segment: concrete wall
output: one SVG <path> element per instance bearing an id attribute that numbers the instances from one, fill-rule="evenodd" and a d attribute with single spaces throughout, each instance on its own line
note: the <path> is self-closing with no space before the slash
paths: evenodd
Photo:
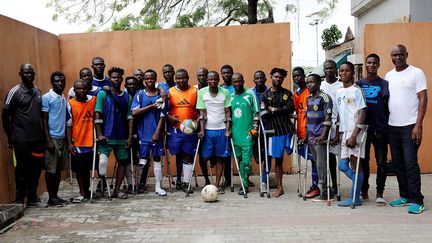
<path id="1" fill-rule="evenodd" d="M 22 81 L 18 74 L 20 65 L 24 63 L 30 63 L 34 66 L 36 73 L 35 84 L 44 92 L 48 91 L 50 87 L 50 76 L 51 72 L 60 68 L 60 53 L 58 37 L 57 36 L 7 17 L 0 15 L 0 64 L 0 91 L 1 107 L 3 107 L 5 97 L 11 88 Z M 14 199 L 15 190 L 14 179 L 14 170 L 12 162 L 12 151 L 7 148 L 7 139 L 2 129 L 0 137 L 0 203 L 4 203 L 9 202 Z M 39 191 L 45 191 L 43 178 L 40 184 Z"/>
<path id="2" fill-rule="evenodd" d="M 410 4 L 411 22 L 431 22 L 432 20 L 432 1 L 428 0 L 410 0 Z"/>
<path id="3" fill-rule="evenodd" d="M 377 53 L 381 58 L 381 65 L 379 71 L 379 76 L 384 77 L 387 72 L 394 68 L 390 56 L 391 48 L 397 44 L 402 44 L 406 46 L 409 54 L 407 63 L 421 68 L 425 72 L 427 80 L 429 98 L 427 111 L 423 128 L 423 139 L 419 154 L 419 161 L 422 173 L 432 173 L 432 155 L 429 150 L 432 142 L 432 130 L 429 125 L 432 121 L 432 99 L 430 91 L 432 87 L 432 66 L 429 64 L 432 63 L 432 51 L 430 47 L 432 46 L 432 23 L 411 23 L 407 24 L 382 24 L 366 25 L 364 39 L 365 40 L 364 51 L 365 56 L 370 53 Z"/>

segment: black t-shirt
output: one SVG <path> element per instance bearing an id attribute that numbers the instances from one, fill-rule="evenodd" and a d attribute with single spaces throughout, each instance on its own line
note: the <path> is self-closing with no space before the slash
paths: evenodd
<path id="1" fill-rule="evenodd" d="M 11 115 L 11 138 L 12 142 L 31 142 L 43 140 L 44 136 L 41 124 L 41 91 L 36 87 L 30 90 L 26 89 L 21 83 L 12 88 L 7 95 L 4 104 L 4 109 L 8 111 Z"/>
<path id="2" fill-rule="evenodd" d="M 371 81 L 365 78 L 357 81 L 356 84 L 361 87 L 364 93 L 366 99 L 367 107 L 367 111 L 366 122 L 369 126 L 368 131 L 372 132 L 379 131 L 384 131 L 387 127 L 389 117 L 389 113 L 388 104 L 389 96 L 388 81 L 378 77 L 378 79 Z"/>
<path id="3" fill-rule="evenodd" d="M 290 117 L 294 110 L 294 105 L 293 96 L 290 90 L 281 87 L 278 91 L 274 92 L 270 88 L 264 92 L 261 99 L 262 103 L 262 109 L 266 111 L 269 106 L 277 108 L 282 108 L 286 106 L 287 110 L 275 112 L 276 113 L 266 115 L 266 119 L 268 128 L 267 129 L 275 131 L 275 136 L 291 134 L 294 132 L 294 126 L 291 121 Z"/>

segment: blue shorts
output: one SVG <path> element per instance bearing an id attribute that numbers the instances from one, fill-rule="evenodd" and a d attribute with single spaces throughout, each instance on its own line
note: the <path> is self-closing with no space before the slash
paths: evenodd
<path id="1" fill-rule="evenodd" d="M 194 155 L 195 153 L 198 139 L 196 133 L 190 135 L 186 134 L 185 134 L 178 129 L 174 128 L 170 128 L 169 130 L 170 134 L 167 139 L 166 143 L 171 155 L 176 155 L 182 152 L 189 155 Z"/>
<path id="2" fill-rule="evenodd" d="M 284 152 L 285 149 L 287 152 L 287 154 L 291 154 L 293 151 L 292 144 L 293 146 L 293 138 L 292 134 L 288 134 L 286 135 L 274 136 L 269 139 L 269 146 L 268 150 L 270 156 L 274 158 L 283 158 Z"/>
<path id="3" fill-rule="evenodd" d="M 303 144 L 298 146 L 298 151 L 299 149 L 298 153 L 301 157 L 305 158 L 306 147 L 305 144 Z M 308 144 L 309 148 L 308 149 L 308 160 L 314 161 L 313 160 L 313 155 L 312 155 L 310 147 L 311 145 Z"/>
<path id="4" fill-rule="evenodd" d="M 201 154 L 203 158 L 220 157 L 226 157 L 230 156 L 229 145 L 229 140 L 225 135 L 226 129 L 214 130 L 208 130 L 206 129 L 202 144 L 202 152 Z"/>
<path id="5" fill-rule="evenodd" d="M 162 141 L 159 141 L 156 143 L 155 144 L 148 142 L 139 141 L 139 152 L 140 158 L 144 158 L 148 159 L 150 150 L 151 148 L 152 155 L 153 157 L 157 157 L 165 155 L 164 154 L 164 149 Z"/>

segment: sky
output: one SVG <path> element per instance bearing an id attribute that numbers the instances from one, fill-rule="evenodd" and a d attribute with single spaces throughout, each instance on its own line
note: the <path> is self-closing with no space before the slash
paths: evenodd
<path id="1" fill-rule="evenodd" d="M 274 18 L 276 23 L 285 22 L 290 22 L 292 47 L 293 52 L 292 61 L 292 66 L 305 66 L 316 67 L 317 61 L 316 55 L 317 51 L 316 32 L 316 27 L 309 24 L 313 19 L 306 16 L 319 10 L 321 8 L 317 4 L 317 0 L 298 0 L 299 4 L 299 12 L 287 15 L 284 9 L 287 3 L 295 3 L 295 0 L 277 0 L 274 5 Z M 26 23 L 54 34 L 77 33 L 86 32 L 89 26 L 76 24 L 70 24 L 60 18 L 55 22 L 51 20 L 54 11 L 50 8 L 45 7 L 49 0 L 0 0 L 0 14 L 20 21 Z M 350 16 L 351 10 L 350 1 L 344 0 L 339 0 L 336 8 L 333 14 L 329 19 L 318 25 L 318 30 L 319 54 L 318 63 L 324 62 L 324 50 L 320 47 L 322 31 L 335 23 L 344 35 L 349 25 L 354 34 L 354 17 Z"/>

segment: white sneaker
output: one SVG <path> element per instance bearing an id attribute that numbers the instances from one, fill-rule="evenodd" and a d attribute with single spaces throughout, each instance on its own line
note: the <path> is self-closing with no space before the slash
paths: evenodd
<path id="1" fill-rule="evenodd" d="M 155 188 L 155 191 L 156 195 L 161 196 L 166 196 L 167 195 L 166 191 L 160 188 Z"/>
<path id="2" fill-rule="evenodd" d="M 266 193 L 267 191 L 267 187 L 266 183 L 262 183 L 261 188 L 261 192 Z"/>

